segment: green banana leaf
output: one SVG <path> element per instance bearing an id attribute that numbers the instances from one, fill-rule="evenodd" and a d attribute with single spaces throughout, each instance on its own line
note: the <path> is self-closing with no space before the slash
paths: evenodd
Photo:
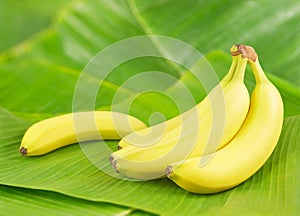
<path id="1" fill-rule="evenodd" d="M 0 50 L 6 49 L 30 37 L 34 34 L 40 31 L 45 28 L 50 24 L 54 14 L 63 6 L 72 0 L 56 0 L 48 1 L 24 0 L 20 1 L 16 0 L 2 0 L 0 10 L 0 18 L 1 22 L 0 31 L 1 38 L 0 43 Z"/>
<path id="2" fill-rule="evenodd" d="M 158 214 L 171 215 L 219 214 L 226 215 L 251 213 L 265 215 L 282 214 L 293 215 L 299 212 L 300 194 L 299 176 L 297 170 L 299 149 L 300 109 L 300 79 L 297 47 L 300 43 L 298 34 L 299 2 L 278 2 L 270 4 L 264 1 L 231 3 L 216 1 L 205 2 L 195 1 L 109 1 L 83 0 L 75 2 L 63 10 L 56 19 L 52 27 L 38 36 L 0 55 L 0 140 L 0 184 L 19 187 L 15 188 L 4 186 L 0 193 L 2 197 L 12 197 L 11 200 L 2 198 L 3 202 L 15 207 L 16 212 L 22 210 L 15 201 L 23 196 L 29 199 L 31 194 L 39 198 L 34 202 L 46 207 L 41 209 L 47 214 L 48 202 L 42 199 L 45 195 L 55 200 L 68 199 L 68 205 L 86 205 L 86 209 L 70 211 L 75 212 L 95 211 L 100 206 L 106 206 L 103 214 L 110 210 L 112 214 L 116 211 L 131 211 L 138 209 Z M 23 158 L 19 156 L 18 149 L 24 132 L 34 122 L 58 114 L 72 112 L 74 103 L 73 98 L 75 86 L 83 68 L 96 53 L 115 42 L 131 36 L 159 34 L 180 39 L 192 45 L 205 55 L 216 71 L 219 78 L 224 76 L 230 65 L 229 47 L 234 43 L 243 43 L 253 45 L 259 54 L 261 62 L 269 77 L 279 90 L 284 100 L 285 112 L 285 122 L 280 140 L 272 156 L 260 171 L 247 181 L 234 189 L 216 195 L 196 195 L 185 192 L 167 179 L 162 179 L 145 182 L 127 181 L 115 178 L 101 171 L 86 158 L 79 145 L 74 145 L 60 149 L 44 156 Z M 202 85 L 184 68 L 164 59 L 148 57 L 127 62 L 114 69 L 104 82 L 101 78 L 92 76 L 85 80 L 91 85 L 103 84 L 98 93 L 94 108 L 100 110 L 110 110 L 114 96 L 124 81 L 145 71 L 160 71 L 179 80 L 188 88 L 195 102 L 199 102 L 206 94 Z M 161 93 L 151 92 L 136 99 L 128 111 L 149 125 L 164 121 L 160 117 L 149 120 L 154 112 L 160 112 L 168 119 L 191 107 L 194 103 L 186 103 L 180 82 L 163 82 L 158 85 L 162 92 L 173 95 L 178 99 L 177 104 L 168 99 Z M 107 162 L 109 153 L 105 147 L 107 143 L 112 150 L 116 150 L 116 142 L 99 142 L 86 143 L 86 149 L 90 154 L 94 153 L 96 158 L 94 163 L 111 175 L 113 171 Z M 138 95 L 144 83 L 139 87 L 125 86 L 122 96 L 123 100 L 116 104 L 115 109 L 125 111 L 128 107 L 125 99 Z M 255 84 L 252 74 L 247 70 L 245 81 L 250 92 Z M 83 95 L 89 96 L 90 88 L 81 89 Z M 160 49 L 162 45 L 154 42 L 152 48 Z M 61 211 L 67 211 L 67 207 L 62 206 Z M 79 101 L 83 108 L 86 101 Z M 62 193 L 45 192 L 40 189 Z M 177 109 L 178 102 L 183 109 Z M 66 198 L 65 194 L 76 198 Z M 12 196 L 18 192 L 20 197 Z M 115 204 L 129 207 L 119 207 Z"/>
<path id="3" fill-rule="evenodd" d="M 268 213 L 272 214 L 285 213 L 292 215 L 299 211 L 299 202 L 300 198 L 299 189 L 300 184 L 298 175 L 299 149 L 297 145 L 300 140 L 299 132 L 300 124 L 300 116 L 286 118 L 280 140 L 274 153 L 262 169 L 246 182 L 231 190 L 213 195 L 197 195 L 189 193 L 181 189 L 167 179 L 163 179 L 143 182 L 120 180 L 100 171 L 84 156 L 79 146 L 75 145 L 64 148 L 42 157 L 22 158 L 16 153 L 20 141 L 23 128 L 26 124 L 20 120 L 2 111 L 1 122 L 8 122 L 1 129 L 6 134 L 1 134 L 1 160 L 2 170 L 0 178 L 2 184 L 55 191 L 79 198 L 96 201 L 116 203 L 133 207 L 164 215 L 185 214 L 192 214 L 191 209 L 196 212 L 202 212 L 206 214 L 248 213 L 254 210 L 261 214 Z M 102 152 L 103 143 L 89 143 L 89 150 L 97 155 Z M 5 130 L 9 125 L 12 129 Z"/>
<path id="4" fill-rule="evenodd" d="M 30 215 L 62 215 L 60 216 L 69 215 L 99 215 L 100 212 L 103 215 L 128 215 L 132 216 L 137 215 L 153 215 L 138 210 L 134 210 L 116 205 L 99 202 L 95 203 L 95 202 L 79 199 L 63 195 L 57 193 L 44 191 L 40 190 L 33 190 L 22 188 L 4 186 L 0 186 L 1 198 L 1 204 L 0 208 L 2 216 L 17 215 L 24 215 L 30 213 Z"/>

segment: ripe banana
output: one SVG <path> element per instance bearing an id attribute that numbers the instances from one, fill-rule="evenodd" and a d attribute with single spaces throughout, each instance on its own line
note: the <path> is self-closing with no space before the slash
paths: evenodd
<path id="1" fill-rule="evenodd" d="M 125 114 L 116 112 L 104 111 L 91 111 L 89 112 L 80 112 L 67 114 L 43 120 L 31 126 L 26 132 L 22 140 L 20 148 L 20 153 L 24 156 L 42 155 L 58 148 L 74 143 L 92 140 L 107 139 L 119 139 L 135 130 L 139 130 L 147 126 L 141 121 L 132 116 Z"/>
<path id="2" fill-rule="evenodd" d="M 233 140 L 226 146 L 211 156 L 211 158 L 205 166 L 200 166 L 200 161 L 203 157 L 193 158 L 171 164 L 167 167 L 167 176 L 178 185 L 188 191 L 195 193 L 201 193 L 206 194 L 220 192 L 236 186 L 246 180 L 262 167 L 273 151 L 278 141 L 281 132 L 283 120 L 283 103 L 280 94 L 274 85 L 266 77 L 261 67 L 255 52 L 251 47 L 239 44 L 238 48 L 249 61 L 248 61 L 256 79 L 256 86 L 251 97 L 250 109 L 244 124 Z"/>
<path id="3" fill-rule="evenodd" d="M 165 175 L 165 169 L 168 164 L 190 157 L 195 157 L 213 152 L 221 148 L 232 139 L 240 128 L 246 117 L 249 107 L 249 94 L 246 87 L 243 82 L 247 59 L 242 58 L 242 55 L 239 55 L 232 60 L 238 62 L 232 77 L 228 84 L 223 87 L 224 97 L 220 91 L 220 84 L 212 90 L 204 101 L 198 104 L 194 110 L 197 114 L 196 117 L 183 119 L 182 124 L 165 133 L 161 139 L 154 145 L 149 147 L 142 147 L 130 146 L 121 150 L 117 151 L 112 154 L 110 159 L 113 166 L 117 171 L 129 177 L 146 180 L 161 177 Z M 222 102 L 224 109 L 217 110 L 221 118 L 223 114 L 223 121 L 218 119 L 213 121 L 213 114 L 212 109 L 218 107 L 222 108 Z M 213 125 L 221 126 L 218 130 L 221 135 L 211 136 Z M 214 99 L 214 103 L 210 103 L 210 97 Z M 148 142 L 146 140 L 139 142 Z M 226 121 L 224 122 L 224 116 Z"/>
<path id="4" fill-rule="evenodd" d="M 164 137 L 165 140 L 168 140 L 173 137 L 173 133 L 168 133 L 175 128 L 182 125 L 182 122 L 189 120 L 187 119 L 195 117 L 195 113 L 199 112 L 199 116 L 205 116 L 210 108 L 210 100 L 213 100 L 213 92 L 220 93 L 217 91 L 220 91 L 219 87 L 224 88 L 231 80 L 235 72 L 237 65 L 237 56 L 232 56 L 232 63 L 228 72 L 225 77 L 221 80 L 220 85 L 213 89 L 211 94 L 198 104 L 194 107 L 187 111 L 166 121 L 153 126 L 149 127 L 143 129 L 129 134 L 119 141 L 118 146 L 119 150 L 129 146 L 145 147 L 157 144 Z M 237 51 L 236 46 L 232 46 L 230 50 L 233 53 Z"/>

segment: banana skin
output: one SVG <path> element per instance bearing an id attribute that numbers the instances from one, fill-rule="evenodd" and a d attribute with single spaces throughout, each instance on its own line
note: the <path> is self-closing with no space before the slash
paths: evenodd
<path id="1" fill-rule="evenodd" d="M 114 140 L 118 140 L 135 130 L 139 130 L 146 127 L 144 123 L 138 119 L 132 116 L 123 113 L 107 111 L 89 111 L 85 112 L 75 112 L 46 119 L 36 123 L 29 127 L 24 136 L 21 143 L 20 150 L 21 155 L 32 156 L 42 155 L 64 146 L 79 142 L 103 139 Z"/>
<path id="2" fill-rule="evenodd" d="M 222 149 L 211 155 L 210 159 L 205 165 L 201 166 L 200 161 L 204 159 L 200 157 L 188 159 L 184 161 L 180 161 L 170 164 L 166 170 L 168 178 L 185 190 L 195 193 L 207 194 L 220 192 L 234 187 L 245 181 L 259 170 L 267 160 L 273 151 L 278 141 L 281 132 L 283 121 L 283 103 L 280 94 L 274 85 L 266 77 L 261 67 L 254 49 L 248 46 L 240 45 L 241 52 L 249 58 L 248 62 L 254 74 L 256 81 L 256 85 L 251 98 L 249 113 L 242 127 L 233 140 L 226 146 Z"/>
<path id="3" fill-rule="evenodd" d="M 222 137 L 216 141 L 221 143 L 217 145 L 211 139 L 209 143 L 209 138 L 213 124 L 212 105 L 200 102 L 197 106 L 198 118 L 185 121 L 174 129 L 166 132 L 167 134 L 156 144 L 152 146 L 139 148 L 140 147 L 130 146 L 124 149 L 114 152 L 111 156 L 111 163 L 116 170 L 122 174 L 133 178 L 145 180 L 159 178 L 165 175 L 165 168 L 171 163 L 191 157 L 195 157 L 213 152 L 227 144 L 235 135 L 240 128 L 246 117 L 249 107 L 250 100 L 248 91 L 243 82 L 244 75 L 247 59 L 243 58 L 240 54 L 237 58 L 237 65 L 230 82 L 224 87 L 225 113 L 225 124 Z M 215 93 L 215 100 L 222 104 L 222 99 L 217 90 Z M 181 132 L 182 128 L 186 131 L 183 133 Z M 142 141 L 147 143 L 147 140 Z"/>
<path id="4" fill-rule="evenodd" d="M 161 143 L 161 139 L 168 140 L 172 138 L 173 134 L 169 132 L 176 130 L 182 125 L 183 121 L 189 121 L 189 118 L 194 118 L 196 111 L 199 116 L 205 116 L 209 112 L 211 100 L 215 99 L 211 93 L 210 97 L 205 98 L 198 104 L 194 107 L 187 111 L 166 121 L 150 127 L 141 130 L 135 131 L 122 138 L 118 144 L 118 149 L 120 150 L 129 146 L 145 147 Z M 233 77 L 237 66 L 238 58 L 237 56 L 232 56 L 232 63 L 230 67 L 228 72 L 222 80 L 217 88 L 214 89 L 216 93 L 219 86 L 223 89 L 227 86 Z M 230 48 L 231 52 L 237 52 L 235 45 Z"/>

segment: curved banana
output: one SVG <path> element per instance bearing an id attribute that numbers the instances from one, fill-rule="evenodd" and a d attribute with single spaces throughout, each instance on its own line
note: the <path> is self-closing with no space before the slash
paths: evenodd
<path id="1" fill-rule="evenodd" d="M 224 88 L 231 80 L 235 72 L 237 65 L 237 56 L 232 56 L 232 63 L 227 74 L 225 76 L 221 81 L 219 86 L 215 87 L 209 97 L 205 97 L 201 102 L 194 107 L 187 111 L 166 121 L 150 127 L 148 127 L 138 131 L 134 131 L 133 133 L 129 134 L 119 141 L 118 146 L 119 150 L 129 146 L 145 147 L 165 142 L 161 139 L 163 138 L 165 140 L 169 140 L 173 135 L 171 131 L 177 127 L 181 126 L 183 121 L 187 121 L 189 117 L 190 118 L 195 117 L 195 113 L 199 111 L 199 116 L 206 116 L 208 111 L 211 107 L 211 100 L 213 100 L 213 91 L 217 92 L 220 91 L 219 87 Z M 237 49 L 235 45 L 233 45 L 230 50 L 233 53 L 237 52 Z"/>
<path id="2" fill-rule="evenodd" d="M 213 154 L 205 166 L 200 166 L 200 160 L 205 158 L 194 158 L 171 164 L 167 169 L 167 176 L 178 185 L 188 191 L 195 193 L 215 193 L 229 189 L 245 181 L 261 168 L 273 151 L 278 141 L 281 132 L 283 120 L 283 103 L 280 94 L 274 85 L 266 77 L 260 65 L 255 52 L 253 48 L 240 44 L 239 48 L 243 55 L 249 58 L 249 63 L 255 76 L 256 82 L 256 86 L 251 97 L 250 109 L 245 122 L 236 136 L 227 146 Z"/>
<path id="3" fill-rule="evenodd" d="M 107 111 L 90 111 L 88 112 L 80 112 L 67 114 L 58 116 L 43 120 L 31 126 L 26 132 L 22 140 L 20 148 L 20 153 L 24 156 L 42 155 L 58 148 L 74 143 L 92 140 L 107 139 L 119 139 L 132 132 L 146 127 L 144 123 L 136 118 L 122 113 Z"/>
<path id="4" fill-rule="evenodd" d="M 210 92 L 205 101 L 210 99 L 212 94 L 214 102 L 211 106 L 210 101 L 208 107 L 203 107 L 201 102 L 195 110 L 199 116 L 196 117 L 183 119 L 182 125 L 177 126 L 172 130 L 167 132 L 157 144 L 149 147 L 140 147 L 130 146 L 124 149 L 117 151 L 112 154 L 110 159 L 113 166 L 117 171 L 129 177 L 146 180 L 147 179 L 152 179 L 161 177 L 165 175 L 165 169 L 168 164 L 191 157 L 195 157 L 213 152 L 221 148 L 232 139 L 240 128 L 246 117 L 249 107 L 249 94 L 247 89 L 243 82 L 244 74 L 247 62 L 241 55 L 236 57 L 237 63 L 232 80 L 223 88 L 224 96 L 220 94 L 220 90 L 215 90 L 218 86 Z M 213 121 L 213 114 L 212 110 L 214 106 L 222 108 L 222 103 L 226 112 L 222 109 L 218 111 L 221 118 L 223 114 L 223 121 L 218 119 Z M 221 135 L 211 136 L 213 125 L 223 126 L 217 129 Z M 226 121 L 224 122 L 224 116 Z"/>

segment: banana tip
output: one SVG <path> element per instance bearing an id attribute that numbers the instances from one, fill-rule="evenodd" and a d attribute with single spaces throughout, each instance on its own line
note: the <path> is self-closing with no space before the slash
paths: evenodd
<path id="1" fill-rule="evenodd" d="M 20 153 L 22 156 L 26 156 L 27 154 L 27 149 L 25 147 L 21 147 L 20 149 Z"/>
<path id="2" fill-rule="evenodd" d="M 123 149 L 124 148 L 118 145 L 117 148 L 119 150 Z"/>
<path id="3" fill-rule="evenodd" d="M 172 171 L 172 166 L 168 166 L 166 169 L 166 174 L 169 179 L 172 175 L 173 169 Z"/>
<path id="4" fill-rule="evenodd" d="M 111 157 L 109 159 L 112 166 L 114 170 L 118 173 L 119 173 L 119 172 L 116 165 L 116 161 L 113 156 L 109 156 Z"/>

